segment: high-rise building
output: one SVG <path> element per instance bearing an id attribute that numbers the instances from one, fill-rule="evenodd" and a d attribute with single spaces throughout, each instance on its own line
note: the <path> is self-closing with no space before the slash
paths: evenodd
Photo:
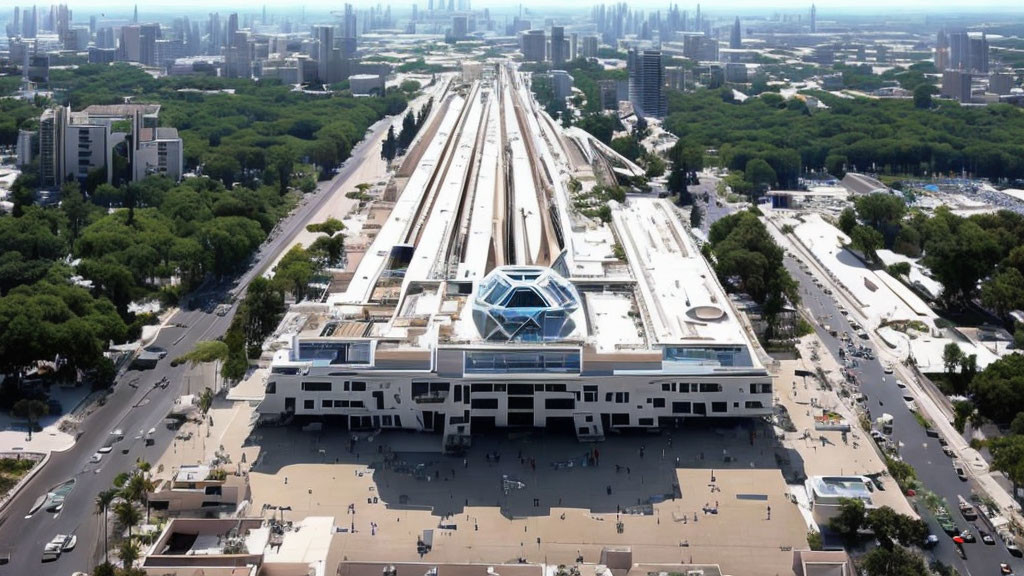
<path id="1" fill-rule="evenodd" d="M 210 55 L 216 55 L 220 53 L 220 49 L 223 44 L 223 30 L 221 26 L 218 13 L 210 13 L 208 23 L 208 43 L 206 53 Z"/>
<path id="2" fill-rule="evenodd" d="M 947 33 L 949 58 L 945 68 L 985 74 L 989 72 L 989 44 L 984 33 L 979 37 L 972 37 L 965 29 Z"/>
<path id="3" fill-rule="evenodd" d="M 550 48 L 551 62 L 556 65 L 561 65 L 567 61 L 567 57 L 566 42 L 564 32 L 564 27 L 560 26 L 551 26 L 551 46 Z"/>
<path id="4" fill-rule="evenodd" d="M 576 60 L 579 56 L 579 34 L 575 32 L 570 34 L 570 45 L 569 56 L 570 60 Z"/>
<path id="5" fill-rule="evenodd" d="M 329 25 L 319 25 L 314 27 L 314 36 L 317 41 L 317 73 L 318 81 L 322 83 L 329 84 L 341 81 L 340 74 L 340 67 L 338 51 L 334 45 L 334 28 Z"/>
<path id="6" fill-rule="evenodd" d="M 582 52 L 581 56 L 584 58 L 596 58 L 598 53 L 599 39 L 597 35 L 590 35 L 583 38 L 582 47 Z"/>
<path id="7" fill-rule="evenodd" d="M 741 28 L 740 19 L 736 17 L 733 25 L 731 30 L 730 39 L 730 49 L 739 49 L 742 47 Z"/>
<path id="8" fill-rule="evenodd" d="M 109 183 L 112 172 L 112 148 L 110 144 L 110 124 L 90 121 L 88 114 L 71 112 L 70 108 L 59 107 L 45 110 L 40 119 L 39 154 L 40 185 L 45 188 L 58 188 L 61 184 L 73 180 L 84 182 L 90 174 L 98 170 L 105 170 L 105 181 Z"/>
<path id="9" fill-rule="evenodd" d="M 630 48 L 627 61 L 629 82 L 629 99 L 639 116 L 664 117 L 667 111 L 667 102 L 664 91 L 664 69 L 661 50 L 645 50 Z"/>
<path id="10" fill-rule="evenodd" d="M 810 14 L 810 29 L 811 33 L 816 33 L 816 6 L 812 3 Z"/>
<path id="11" fill-rule="evenodd" d="M 454 15 L 452 18 L 451 35 L 453 40 L 464 40 L 468 35 L 468 17 L 465 15 Z"/>
<path id="12" fill-rule="evenodd" d="M 546 44 L 545 31 L 542 29 L 524 31 L 520 37 L 520 48 L 524 58 L 528 62 L 536 62 L 540 63 L 545 61 Z"/>
<path id="13" fill-rule="evenodd" d="M 943 72 L 941 88 L 941 95 L 955 100 L 961 103 L 970 102 L 972 97 L 972 77 L 970 73 L 953 70 L 947 70 Z"/>
<path id="14" fill-rule="evenodd" d="M 985 33 L 983 32 L 980 38 L 976 37 L 969 38 L 969 43 L 968 54 L 969 56 L 967 68 L 970 71 L 981 74 L 988 74 L 989 70 L 989 44 Z"/>
<path id="15" fill-rule="evenodd" d="M 1009 95 L 1014 85 L 1014 75 L 1011 73 L 995 73 L 990 76 L 989 81 L 989 92 L 999 95 Z"/>
<path id="16" fill-rule="evenodd" d="M 934 64 L 937 70 L 942 71 L 950 67 L 950 51 L 949 42 L 945 30 L 940 29 L 937 34 L 936 47 L 934 57 Z"/>

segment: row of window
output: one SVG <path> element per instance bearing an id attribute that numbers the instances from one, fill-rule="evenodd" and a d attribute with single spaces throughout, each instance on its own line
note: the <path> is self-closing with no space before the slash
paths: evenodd
<path id="1" fill-rule="evenodd" d="M 573 410 L 576 406 L 576 400 L 573 398 L 545 398 L 543 407 L 547 410 Z M 510 397 L 508 400 L 508 410 L 533 410 L 534 406 L 533 399 L 526 397 Z M 499 403 L 497 398 L 480 398 L 474 397 L 471 402 L 471 407 L 476 410 L 495 410 L 499 408 Z"/>
<path id="2" fill-rule="evenodd" d="M 333 400 L 325 399 L 321 401 L 321 408 L 364 408 L 365 406 L 363 401 L 355 400 Z M 304 400 L 304 410 L 315 410 L 315 401 L 307 399 L 308 400 Z"/>
<path id="3" fill-rule="evenodd" d="M 691 393 L 705 393 L 722 392 L 722 385 L 718 383 L 679 383 L 674 382 L 670 383 L 662 383 L 662 391 L 670 392 Z"/>
<path id="4" fill-rule="evenodd" d="M 329 381 L 307 382 L 305 381 L 301 383 L 301 391 L 312 392 L 331 392 L 333 389 L 333 383 Z M 366 391 L 366 382 L 355 382 L 343 381 L 340 391 L 349 392 L 359 392 Z"/>

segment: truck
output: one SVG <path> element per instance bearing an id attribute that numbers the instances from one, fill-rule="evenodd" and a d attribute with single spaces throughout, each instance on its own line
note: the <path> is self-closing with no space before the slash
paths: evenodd
<path id="1" fill-rule="evenodd" d="M 958 495 L 958 505 L 961 513 L 965 520 L 970 521 L 975 521 L 978 517 L 977 511 L 974 506 L 967 501 L 962 495 Z"/>

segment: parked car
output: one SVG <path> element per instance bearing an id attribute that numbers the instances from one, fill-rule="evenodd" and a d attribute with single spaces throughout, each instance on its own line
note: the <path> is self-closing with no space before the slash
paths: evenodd
<path id="1" fill-rule="evenodd" d="M 981 539 L 984 544 L 989 545 L 995 545 L 995 540 L 992 535 L 987 532 L 983 530 L 979 530 L 979 534 Z"/>

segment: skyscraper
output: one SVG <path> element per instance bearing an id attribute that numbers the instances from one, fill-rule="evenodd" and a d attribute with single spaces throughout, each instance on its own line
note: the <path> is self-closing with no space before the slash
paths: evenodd
<path id="1" fill-rule="evenodd" d="M 730 49 L 739 49 L 742 47 L 741 30 L 741 26 L 740 21 L 738 17 L 736 17 L 731 31 L 730 40 Z"/>
<path id="2" fill-rule="evenodd" d="M 812 3 L 810 15 L 810 29 L 811 33 L 816 33 L 816 6 Z"/>
<path id="3" fill-rule="evenodd" d="M 523 32 L 520 38 L 520 48 L 525 60 L 529 62 L 543 62 L 545 59 L 545 43 L 546 45 L 545 31 L 541 29 L 536 29 Z"/>
<path id="4" fill-rule="evenodd" d="M 560 26 L 551 26 L 551 45 L 550 50 L 551 60 L 553 64 L 558 65 L 562 64 L 567 61 L 567 57 L 565 47 L 566 43 L 564 33 L 564 27 Z"/>
<path id="5" fill-rule="evenodd" d="M 629 82 L 628 87 L 628 97 L 639 116 L 665 117 L 667 110 L 667 103 L 664 91 L 664 70 L 661 51 L 655 50 L 642 50 L 630 48 L 627 61 Z"/>
<path id="6" fill-rule="evenodd" d="M 936 48 L 934 56 L 934 65 L 938 71 L 944 71 L 949 67 L 950 61 L 949 42 L 945 30 L 940 29 L 937 34 Z"/>

